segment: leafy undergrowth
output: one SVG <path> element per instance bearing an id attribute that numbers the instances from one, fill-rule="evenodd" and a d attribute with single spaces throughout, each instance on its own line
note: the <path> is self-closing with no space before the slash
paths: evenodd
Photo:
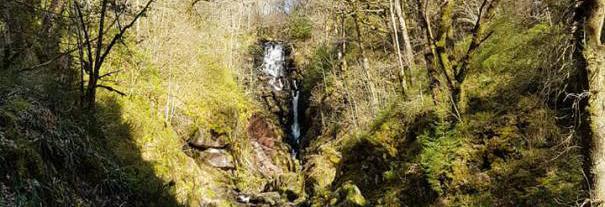
<path id="1" fill-rule="evenodd" d="M 117 161 L 111 149 L 107 146 L 103 137 L 94 135 L 96 130 L 86 128 L 87 119 L 69 116 L 53 111 L 33 90 L 13 85 L 5 85 L 12 87 L 0 88 L 0 206 L 114 206 L 118 206 L 127 203 L 140 206 L 146 205 L 167 206 L 174 206 L 178 204 L 171 195 L 163 193 L 162 188 L 163 182 L 153 175 L 147 176 L 144 180 L 132 173 L 128 167 Z M 132 159 L 139 160 L 143 169 L 150 166 L 134 152 Z M 140 188 L 138 183 L 145 183 L 149 188 Z"/>
<path id="2" fill-rule="evenodd" d="M 336 122 L 314 127 L 322 130 L 314 134 L 306 154 L 307 190 L 312 196 L 310 202 L 315 205 L 366 206 L 520 206 L 542 205 L 546 206 L 573 205 L 587 195 L 583 187 L 582 158 L 577 135 L 569 128 L 567 120 L 555 118 L 570 116 L 567 104 L 559 104 L 561 91 L 565 86 L 565 75 L 573 69 L 559 61 L 567 41 L 563 28 L 541 24 L 528 26 L 506 19 L 502 19 L 493 25 L 495 32 L 473 57 L 468 77 L 462 88 L 462 99 L 460 105 L 462 120 L 454 124 L 436 113 L 436 107 L 419 99 L 396 104 L 381 113 L 367 129 Z M 323 117 L 337 116 L 341 121 L 352 118 L 336 110 L 330 111 L 324 109 L 338 109 L 342 103 L 325 101 L 335 96 L 323 99 Z M 313 99 L 337 92 L 329 90 L 323 92 L 315 90 Z M 328 89 L 336 84 L 328 82 Z"/>
<path id="3" fill-rule="evenodd" d="M 167 126 L 160 117 L 151 116 L 152 112 L 135 97 L 118 100 L 109 97 L 102 101 L 103 115 L 98 117 L 103 124 L 103 132 L 107 138 L 110 147 L 124 165 L 128 166 L 131 174 L 138 177 L 141 182 L 136 186 L 140 189 L 155 189 L 159 188 L 175 197 L 178 202 L 183 205 L 199 205 L 212 203 L 217 204 L 226 203 L 224 195 L 229 188 L 219 188 L 220 183 L 229 183 L 228 176 L 217 169 L 209 167 L 204 168 L 198 165 L 195 161 L 181 150 L 185 143 L 177 134 L 172 127 Z M 155 176 L 162 180 L 163 186 L 155 186 L 145 181 Z M 114 122 L 116 118 L 123 121 Z M 132 159 L 138 156 L 142 159 Z"/>
<path id="4" fill-rule="evenodd" d="M 535 205 L 572 205 L 584 196 L 581 149 L 578 145 L 580 139 L 568 128 L 565 120 L 557 120 L 556 116 L 567 113 L 564 103 L 556 107 L 548 104 L 558 99 L 565 82 L 563 78 L 570 69 L 568 65 L 558 66 L 556 55 L 564 53 L 560 45 L 566 45 L 564 31 L 554 26 L 539 24 L 520 32 L 523 27 L 506 21 L 497 25 L 493 39 L 487 42 L 477 54 L 471 66 L 472 72 L 463 87 L 463 99 L 461 106 L 463 113 L 463 121 L 450 129 L 442 127 L 437 127 L 424 136 L 427 141 L 423 164 L 430 174 L 432 187 L 442 194 L 442 202 L 448 205 L 473 205 L 496 206 Z M 500 40 L 507 39 L 506 45 Z"/>

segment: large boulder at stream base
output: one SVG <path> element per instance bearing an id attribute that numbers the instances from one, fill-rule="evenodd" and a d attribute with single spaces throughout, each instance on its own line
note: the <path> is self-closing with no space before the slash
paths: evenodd
<path id="1" fill-rule="evenodd" d="M 225 170 L 230 170 L 235 169 L 234 160 L 231 154 L 229 154 L 226 150 L 218 149 L 209 149 L 202 152 L 201 153 L 200 158 L 205 161 L 208 165 Z"/>

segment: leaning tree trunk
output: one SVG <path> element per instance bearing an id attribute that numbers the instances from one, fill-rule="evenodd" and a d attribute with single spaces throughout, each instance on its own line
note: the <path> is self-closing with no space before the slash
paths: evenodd
<path id="1" fill-rule="evenodd" d="M 588 110 L 590 118 L 592 134 L 592 149 L 591 153 L 592 163 L 593 187 L 592 197 L 593 201 L 602 204 L 605 199 L 605 45 L 603 45 L 603 29 L 605 18 L 605 0 L 595 0 L 593 1 L 588 1 L 588 18 L 586 24 L 586 39 L 584 51 L 584 55 L 586 60 L 589 80 L 589 86 L 591 94 Z"/>

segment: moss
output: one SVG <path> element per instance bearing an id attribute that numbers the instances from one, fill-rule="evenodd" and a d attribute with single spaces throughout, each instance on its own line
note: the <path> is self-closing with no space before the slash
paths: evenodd
<path id="1" fill-rule="evenodd" d="M 248 194 L 257 194 L 262 192 L 265 188 L 265 187 L 268 183 L 268 181 L 261 176 L 257 174 L 255 174 L 249 169 L 238 169 L 237 175 L 234 180 L 235 186 L 241 191 Z"/>
<path id="2" fill-rule="evenodd" d="M 337 193 L 335 194 L 339 194 L 341 200 L 340 201 L 336 206 L 340 206 L 351 207 L 360 206 L 358 207 L 366 206 L 369 204 L 368 203 L 357 186 L 350 182 L 348 182 L 345 184 L 335 192 Z"/>
<path id="3" fill-rule="evenodd" d="M 312 157 L 307 161 L 312 168 L 307 170 L 306 176 L 312 186 L 314 190 L 327 190 L 330 186 L 334 180 L 336 176 L 336 165 L 339 162 L 331 162 L 331 160 L 337 161 L 340 159 L 330 159 L 335 156 L 328 154 L 320 153 L 322 154 Z M 331 147 L 326 146 L 327 149 Z"/>
<path id="4" fill-rule="evenodd" d="M 327 125 L 310 146 L 311 154 L 307 159 L 309 165 L 329 173 L 331 168 L 323 149 L 334 149 L 339 156 L 335 178 L 321 180 L 317 178 L 327 175 L 310 170 L 310 184 L 315 185 L 323 180 L 325 185 L 331 183 L 333 191 L 339 189 L 349 181 L 356 184 L 370 205 L 396 206 L 401 204 L 459 206 L 557 205 L 555 201 L 573 202 L 573 198 L 583 196 L 581 176 L 581 156 L 577 149 L 578 137 L 569 134 L 562 121 L 554 118 L 569 113 L 553 100 L 560 100 L 560 88 L 565 88 L 565 81 L 557 78 L 566 74 L 568 67 L 550 68 L 554 57 L 550 53 L 564 43 L 565 36 L 560 29 L 546 24 L 537 24 L 527 27 L 504 17 L 490 24 L 496 31 L 472 57 L 468 77 L 462 87 L 461 106 L 462 121 L 454 123 L 435 117 L 434 112 L 441 110 L 429 104 L 415 103 L 393 104 L 381 112 L 369 125 L 352 127 L 343 122 L 350 116 L 339 111 L 338 92 L 331 91 L 340 84 L 328 75 L 324 85 L 320 70 L 306 72 L 317 76 L 316 85 L 324 91 L 311 95 L 321 97 L 321 111 L 330 117 Z M 337 204 L 339 199 L 326 194 L 326 189 L 316 185 L 312 200 L 314 204 Z M 470 43 L 468 39 L 453 48 L 456 56 L 466 52 L 459 48 Z M 321 69 L 332 68 L 329 61 L 312 61 Z M 330 50 L 316 51 L 318 58 Z M 329 124 L 332 119 L 340 124 Z"/>
<path id="5" fill-rule="evenodd" d="M 331 191 L 337 191 L 350 182 L 354 183 L 363 195 L 368 205 L 376 205 L 397 206 L 403 204 L 426 205 L 432 202 L 435 196 L 419 164 L 421 146 L 417 141 L 416 136 L 435 118 L 422 107 L 410 107 L 421 103 L 394 104 L 382 113 L 373 123 L 368 131 L 346 137 L 340 137 L 339 141 L 335 143 L 336 147 L 330 147 L 326 144 L 319 147 L 319 153 L 306 160 L 309 165 L 319 169 L 310 171 L 307 175 L 319 175 L 317 177 L 328 177 L 319 173 L 330 172 L 331 166 L 318 167 L 320 162 L 328 163 L 331 152 L 335 150 L 336 170 L 334 178 L 328 180 L 332 186 Z M 335 205 L 343 201 L 337 196 L 326 196 L 324 189 L 317 187 L 313 199 L 314 204 L 323 205 L 322 201 L 328 205 Z"/>
<path id="6" fill-rule="evenodd" d="M 9 105 L 9 107 L 13 110 L 17 112 L 24 111 L 26 111 L 31 105 L 29 102 L 22 98 L 16 98 L 18 99 L 14 99 Z"/>

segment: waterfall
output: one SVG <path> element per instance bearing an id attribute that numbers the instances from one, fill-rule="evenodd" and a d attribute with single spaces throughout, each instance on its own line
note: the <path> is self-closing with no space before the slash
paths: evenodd
<path id="1" fill-rule="evenodd" d="M 284 0 L 284 2 L 283 9 L 286 14 L 291 14 L 291 13 L 294 8 L 296 4 L 296 1 L 294 0 Z"/>
<path id="2" fill-rule="evenodd" d="M 263 63 L 263 71 L 266 75 L 270 76 L 269 84 L 273 89 L 275 91 L 282 91 L 284 87 L 283 79 L 285 75 L 284 67 L 285 63 L 285 57 L 283 45 L 270 43 L 266 43 L 264 56 Z"/>
<path id="3" fill-rule="evenodd" d="M 288 134 L 288 141 L 291 145 L 294 151 L 293 154 L 297 154 L 298 148 L 300 146 L 301 130 L 299 107 L 301 93 L 296 79 L 288 79 L 293 77 L 289 73 L 293 71 L 288 71 L 286 65 L 286 49 L 282 44 L 275 42 L 268 42 L 264 44 L 264 55 L 261 70 L 267 81 L 266 83 L 269 88 L 271 88 L 273 95 L 279 99 L 276 104 L 284 104 L 289 103 L 289 110 L 287 114 L 283 113 L 279 116 L 288 117 L 284 127 Z"/>
<path id="4" fill-rule="evenodd" d="M 293 138 L 297 145 L 300 143 L 300 135 L 301 133 L 299 121 L 299 111 L 298 107 L 299 103 L 300 92 L 298 88 L 296 80 L 293 81 L 292 98 L 292 110 L 293 118 L 291 128 L 291 134 Z"/>
<path id="5" fill-rule="evenodd" d="M 261 15 L 265 16 L 269 16 L 273 15 L 280 14 L 290 15 L 296 8 L 299 4 L 300 0 L 266 0 L 259 4 L 258 5 L 258 11 L 259 9 Z"/>

